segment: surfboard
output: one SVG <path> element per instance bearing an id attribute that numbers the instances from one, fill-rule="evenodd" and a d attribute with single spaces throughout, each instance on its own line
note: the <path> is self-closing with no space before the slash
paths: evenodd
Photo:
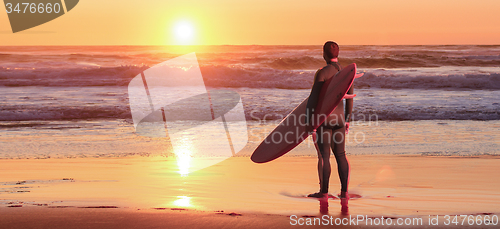
<path id="1" fill-rule="evenodd" d="M 287 153 L 298 145 L 307 138 L 310 134 L 307 129 L 307 123 L 305 123 L 306 113 L 306 109 L 308 98 L 307 98 L 288 115 L 283 119 L 280 123 L 262 142 L 255 150 L 251 156 L 251 160 L 256 163 L 263 163 L 271 161 Z M 315 116 L 318 120 L 313 127 L 313 130 L 320 126 L 333 111 L 342 100 L 350 88 L 356 76 L 360 77 L 360 74 L 356 75 L 356 64 L 354 63 L 349 65 L 325 82 L 320 93 L 318 104 L 314 111 Z M 353 97 L 349 94 L 348 98 Z"/>

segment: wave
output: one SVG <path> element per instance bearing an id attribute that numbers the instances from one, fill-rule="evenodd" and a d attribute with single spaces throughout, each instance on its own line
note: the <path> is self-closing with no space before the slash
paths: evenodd
<path id="1" fill-rule="evenodd" d="M 104 46 L 100 47 L 4 47 L 0 47 L 0 62 L 2 66 L 32 68 L 44 67 L 70 68 L 81 63 L 91 63 L 98 66 L 113 67 L 121 65 L 153 65 L 183 54 L 187 52 L 196 52 L 202 65 L 229 65 L 250 66 L 264 68 L 303 70 L 308 69 L 316 69 L 324 65 L 320 46 L 205 46 L 185 48 L 175 47 L 131 46 L 124 47 L 116 46 L 108 47 Z M 500 65 L 499 46 L 342 46 L 339 59 L 342 66 L 354 62 L 363 68 L 394 68 L 417 67 L 464 66 L 491 67 Z M 60 63 L 55 66 L 52 62 Z"/>
<path id="2" fill-rule="evenodd" d="M 64 69 L 40 68 L 34 69 L 22 69 L 0 68 L 0 86 L 12 87 L 31 86 L 43 86 L 66 87 L 106 86 L 126 86 L 134 76 L 149 68 L 148 66 L 121 66 L 119 67 L 96 67 Z"/>
<path id="3" fill-rule="evenodd" d="M 421 53 L 422 54 L 400 54 L 388 56 L 374 57 L 347 57 L 339 58 L 339 62 L 343 67 L 351 63 L 355 63 L 362 68 L 406 68 L 411 67 L 415 68 L 420 67 L 431 67 L 454 66 L 466 66 L 495 67 L 500 66 L 500 55 L 474 56 L 459 56 L 455 57 L 445 56 L 434 56 Z M 264 66 L 277 69 L 317 69 L 323 67 L 325 64 L 324 59 L 308 56 L 302 57 L 293 57 L 275 58 L 261 59 L 260 63 Z"/>
<path id="4" fill-rule="evenodd" d="M 365 57 L 342 57 L 338 60 L 343 67 L 351 63 L 355 63 L 362 68 L 386 68 L 431 67 L 454 66 L 460 66 L 469 67 L 473 66 L 480 67 L 495 67 L 500 66 L 500 55 L 486 55 L 464 56 L 448 56 L 430 55 L 423 53 L 415 54 L 397 54 L 388 56 L 384 55 L 375 57 L 371 56 Z M 320 68 L 325 65 L 325 61 L 321 58 L 309 56 L 302 56 L 298 57 L 280 57 L 276 58 L 256 57 L 251 57 L 242 59 L 230 60 L 220 60 L 216 62 L 228 64 L 257 64 L 261 67 L 265 67 L 282 70 L 290 69 L 291 70 L 311 70 Z"/>
<path id="5" fill-rule="evenodd" d="M 500 89 L 500 70 L 496 68 L 466 68 L 456 67 L 454 68 L 421 68 L 399 69 L 364 69 L 365 76 L 356 80 L 354 88 L 390 88 L 397 89 L 408 88 L 431 89 L 491 89 L 496 90 Z M 96 67 L 65 69 L 50 69 L 45 68 L 31 69 L 20 69 L 0 68 L 0 86 L 11 87 L 36 86 L 55 87 L 83 87 L 106 86 L 127 86 L 131 79 L 150 67 L 145 66 Z M 304 89 L 310 89 L 313 82 L 314 70 L 285 70 L 273 68 L 250 68 L 207 65 L 200 67 L 206 86 L 212 87 L 225 87 L 236 88 L 240 87 L 259 88 Z"/>
<path id="6" fill-rule="evenodd" d="M 25 54 L 5 53 L 0 53 L 0 60 L 13 62 L 17 60 L 21 60 L 32 61 L 32 59 L 40 60 L 60 58 L 96 58 L 119 59 L 129 59 L 133 57 L 129 55 L 109 54 L 90 54 L 78 53 L 56 54 L 41 55 L 35 54 Z"/>
<path id="7" fill-rule="evenodd" d="M 449 69 L 436 68 L 423 71 L 416 69 L 389 70 L 379 69 L 365 69 L 366 73 L 362 78 L 357 79 L 353 86 L 356 88 L 384 88 L 401 89 L 408 88 L 431 89 L 491 89 L 496 90 L 500 89 L 500 70 L 494 69 L 488 72 L 483 69 Z M 291 89 L 307 89 L 311 88 L 313 81 L 314 71 L 280 70 L 274 68 L 264 69 L 247 69 L 218 66 L 202 67 L 202 73 L 207 86 L 226 87 L 274 88 Z"/>
<path id="8" fill-rule="evenodd" d="M 433 56 L 422 54 L 406 54 L 402 55 L 396 55 L 387 57 L 373 58 L 347 58 L 339 60 L 341 64 L 345 65 L 349 63 L 357 63 L 359 67 L 368 68 L 396 68 L 419 67 L 431 67 L 454 66 L 470 66 L 493 67 L 500 66 L 500 58 L 493 56 L 461 56 L 457 57 L 439 56 Z"/>
<path id="9" fill-rule="evenodd" d="M 306 57 L 294 57 L 280 58 L 276 58 L 269 60 L 267 60 L 266 66 L 277 69 L 317 69 L 322 67 L 325 65 L 323 59 L 313 57 L 309 56 L 304 56 Z"/>
<path id="10" fill-rule="evenodd" d="M 500 120 L 500 105 L 498 101 L 500 91 L 477 90 L 471 91 L 433 91 L 413 89 L 392 90 L 382 89 L 360 89 L 354 92 L 358 95 L 355 100 L 354 115 L 354 120 L 374 121 L 381 120 L 397 121 L 402 120 Z M 6 99 L 23 95 L 22 91 L 12 88 L 5 91 L 6 96 L 1 97 L 5 100 L 0 111 L 0 121 L 6 121 L 15 122 L 20 121 L 97 120 L 101 119 L 112 120 L 125 120 L 132 123 L 126 88 L 102 88 L 96 87 L 91 90 L 75 89 L 68 92 L 61 90 L 55 90 L 51 91 L 46 88 L 31 88 L 29 96 L 15 100 Z M 245 114 L 247 120 L 281 120 L 309 94 L 309 90 L 296 89 L 292 90 L 239 88 L 234 90 L 240 94 L 243 103 Z M 17 127 L 17 123 L 1 126 L 0 128 Z M 42 101 L 48 94 L 52 100 L 48 101 Z M 106 93 L 101 92 L 106 89 Z"/>
<path id="11" fill-rule="evenodd" d="M 384 71 L 382 70 L 378 72 L 368 72 L 361 78 L 355 82 L 355 88 L 377 88 L 400 89 L 410 88 L 417 89 L 491 89 L 496 90 L 500 89 L 500 73 L 477 73 L 457 74 L 455 73 L 438 75 L 430 74 L 429 75 L 425 74 L 421 75 L 415 74 L 406 74 Z"/>
<path id="12" fill-rule="evenodd" d="M 45 121 L 56 120 L 84 120 L 107 119 L 131 119 L 131 114 L 127 103 L 127 106 L 90 106 L 68 107 L 49 108 L 43 107 L 5 107 L 0 112 L 0 121 L 22 121 L 41 120 Z"/>
<path id="13" fill-rule="evenodd" d="M 356 106 L 353 121 L 391 121 L 414 120 L 500 120 L 500 106 L 496 104 L 496 107 L 482 108 L 474 107 L 448 108 L 424 108 L 420 107 L 410 108 L 403 106 L 394 106 L 390 108 L 378 107 L 377 108 Z M 128 106 L 98 107 L 81 107 L 50 109 L 40 109 L 4 110 L 0 111 L 0 121 L 28 121 L 83 120 L 126 120 L 132 123 L 130 110 Z M 266 121 L 273 120 L 281 120 L 294 108 L 290 106 L 263 107 L 255 110 L 248 109 L 248 105 L 244 103 L 246 120 Z M 24 126 L 24 123 L 19 125 L 9 126 L 0 125 L 0 128 L 25 127 L 35 127 L 33 126 Z"/>

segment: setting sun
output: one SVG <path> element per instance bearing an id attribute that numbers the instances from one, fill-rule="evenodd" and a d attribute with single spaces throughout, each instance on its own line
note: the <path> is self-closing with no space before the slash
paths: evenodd
<path id="1" fill-rule="evenodd" d="M 175 24 L 173 31 L 177 44 L 186 45 L 188 44 L 192 44 L 194 36 L 194 29 L 192 25 L 192 24 L 186 21 L 180 21 Z"/>

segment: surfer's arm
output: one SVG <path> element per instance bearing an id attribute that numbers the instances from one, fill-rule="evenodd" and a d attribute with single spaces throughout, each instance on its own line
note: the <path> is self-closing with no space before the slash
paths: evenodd
<path id="1" fill-rule="evenodd" d="M 353 101 L 353 99 L 346 99 L 345 114 L 345 122 L 347 123 L 351 121 L 352 119 Z M 353 86 L 351 86 L 351 87 L 347 93 L 348 94 L 353 94 Z"/>
<path id="2" fill-rule="evenodd" d="M 312 122 L 314 110 L 317 106 L 319 98 L 320 93 L 323 85 L 325 81 L 320 75 L 321 70 L 318 70 L 315 75 L 313 87 L 312 87 L 310 95 L 308 99 L 306 110 L 306 122 L 309 126 Z"/>

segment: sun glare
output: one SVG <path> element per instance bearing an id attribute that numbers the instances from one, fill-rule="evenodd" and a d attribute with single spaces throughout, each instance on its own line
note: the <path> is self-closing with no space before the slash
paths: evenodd
<path id="1" fill-rule="evenodd" d="M 186 176 L 190 173 L 191 161 L 191 154 L 193 150 L 189 140 L 188 138 L 183 137 L 177 140 L 180 143 L 178 148 L 173 150 L 176 156 L 178 168 L 178 173 L 182 176 Z"/>
<path id="2" fill-rule="evenodd" d="M 180 152 L 176 152 L 177 159 L 177 163 L 179 170 L 180 171 L 178 171 L 181 176 L 186 176 L 188 175 L 190 171 L 189 169 L 191 165 L 191 156 L 189 152 L 190 151 L 184 151 Z"/>
<path id="3" fill-rule="evenodd" d="M 173 33 L 175 37 L 178 44 L 187 45 L 192 43 L 193 42 L 194 34 L 194 29 L 191 23 L 190 23 L 186 21 L 180 21 L 175 24 Z"/>
<path id="4" fill-rule="evenodd" d="M 192 206 L 190 202 L 190 199 L 192 198 L 185 196 L 177 196 L 178 199 L 173 202 L 174 205 L 180 207 L 190 207 Z"/>

